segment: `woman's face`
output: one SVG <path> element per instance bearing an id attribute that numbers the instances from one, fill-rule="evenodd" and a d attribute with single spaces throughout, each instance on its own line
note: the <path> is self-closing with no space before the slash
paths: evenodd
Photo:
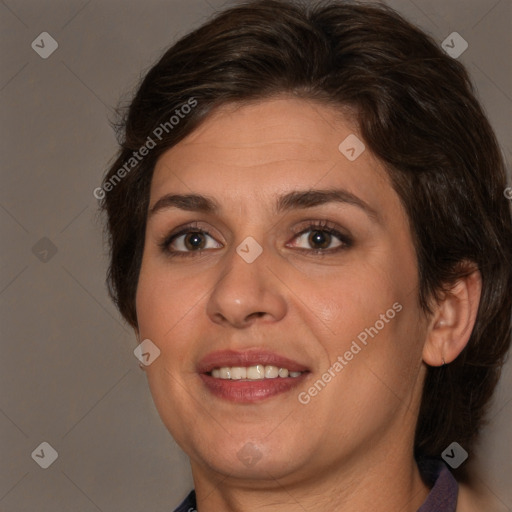
<path id="1" fill-rule="evenodd" d="M 329 107 L 305 100 L 283 98 L 217 110 L 199 128 L 159 158 L 152 182 L 145 245 L 136 300 L 140 340 L 151 339 L 161 353 L 146 369 L 153 398 L 162 419 L 175 439 L 190 457 L 193 469 L 257 480 L 280 478 L 282 482 L 321 476 L 328 467 L 347 468 L 350 461 L 372 461 L 411 450 L 424 373 L 421 357 L 426 328 L 418 303 L 417 265 L 407 217 L 379 161 L 362 145 L 356 126 Z"/>

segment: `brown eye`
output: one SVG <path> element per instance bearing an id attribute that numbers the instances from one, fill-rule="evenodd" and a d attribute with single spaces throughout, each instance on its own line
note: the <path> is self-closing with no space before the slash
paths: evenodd
<path id="1" fill-rule="evenodd" d="M 161 245 L 163 251 L 170 255 L 185 255 L 195 253 L 200 254 L 203 250 L 220 248 L 223 246 L 215 240 L 207 231 L 188 228 L 186 228 L 179 232 L 180 233 L 173 234 L 164 240 Z"/>
<path id="2" fill-rule="evenodd" d="M 330 227 L 324 227 L 317 225 L 311 225 L 306 229 L 297 234 L 294 241 L 293 246 L 301 250 L 320 254 L 322 252 L 327 254 L 339 250 L 350 247 L 352 245 L 352 241 L 349 237 Z"/>
<path id="3" fill-rule="evenodd" d="M 205 238 L 203 233 L 197 232 L 192 232 L 185 235 L 184 242 L 185 247 L 189 250 L 203 249 L 206 244 Z"/>
<path id="4" fill-rule="evenodd" d="M 325 231 L 319 230 L 315 230 L 317 231 L 312 231 L 308 238 L 308 243 L 310 243 L 313 248 L 320 249 L 324 249 L 328 248 L 330 244 L 332 239 L 332 235 Z"/>

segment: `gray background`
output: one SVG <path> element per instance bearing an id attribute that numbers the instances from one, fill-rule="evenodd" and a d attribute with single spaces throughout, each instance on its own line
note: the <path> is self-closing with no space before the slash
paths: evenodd
<path id="1" fill-rule="evenodd" d="M 224 4 L 219 0 L 154 0 L 143 2 L 84 0 L 63 1 L 7 0 L 0 2 L 1 50 L 0 102 L 2 186 L 0 192 L 0 225 L 2 236 L 2 257 L 0 263 L 0 289 L 2 350 L 0 357 L 0 511 L 171 511 L 192 487 L 187 458 L 178 448 L 158 417 L 144 376 L 133 353 L 136 340 L 109 300 L 104 282 L 107 259 L 93 191 L 116 150 L 116 140 L 108 121 L 121 98 L 128 99 L 140 77 L 174 40 L 199 25 Z M 467 65 L 509 163 L 511 151 L 512 87 L 511 34 L 512 4 L 510 0 L 396 0 L 388 3 L 441 42 L 453 31 L 460 33 L 470 46 L 458 59 Z M 475 469 L 475 481 L 490 501 L 488 510 L 511 510 L 512 440 L 512 370 L 508 362 L 478 451 L 468 454 Z M 50 33 L 60 46 L 48 59 L 42 59 L 30 45 L 43 30 Z M 42 469 L 30 455 L 45 440 L 58 452 L 58 459 L 47 469 Z"/>

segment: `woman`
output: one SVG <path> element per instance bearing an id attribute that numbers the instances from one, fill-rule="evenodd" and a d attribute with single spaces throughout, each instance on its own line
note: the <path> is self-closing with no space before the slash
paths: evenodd
<path id="1" fill-rule="evenodd" d="M 313 510 L 354 511 L 471 511 L 465 488 L 465 458 L 471 453 L 510 342 L 512 226 L 502 159 L 492 130 L 472 92 L 465 69 L 424 34 L 383 5 L 327 2 L 319 5 L 260 0 L 229 9 L 172 46 L 145 77 L 130 106 L 119 155 L 97 193 L 107 214 L 111 248 L 110 291 L 124 317 L 135 330 L 154 402 L 166 427 L 190 458 L 195 487 L 177 511 Z"/>

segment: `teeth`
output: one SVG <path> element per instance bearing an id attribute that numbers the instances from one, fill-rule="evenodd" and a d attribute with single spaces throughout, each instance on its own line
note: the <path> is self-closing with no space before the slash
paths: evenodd
<path id="1" fill-rule="evenodd" d="M 248 368 L 247 369 L 246 378 L 251 380 L 255 380 L 264 379 L 265 377 L 264 375 L 265 369 L 263 365 L 259 365 L 255 366 L 252 366 Z"/>
<path id="2" fill-rule="evenodd" d="M 275 366 L 265 366 L 265 378 L 277 378 L 278 376 L 278 368 Z"/>
<path id="3" fill-rule="evenodd" d="M 219 373 L 219 377 L 225 379 L 230 379 L 231 377 L 231 369 L 228 367 L 221 367 Z"/>
<path id="4" fill-rule="evenodd" d="M 240 380 L 244 379 L 249 380 L 273 379 L 278 377 L 285 378 L 289 377 L 294 378 L 299 377 L 303 372 L 299 372 L 289 371 L 288 369 L 270 365 L 266 366 L 262 365 L 254 365 L 256 366 L 244 367 L 223 367 L 213 369 L 211 373 L 212 377 L 229 380 Z"/>
<path id="5" fill-rule="evenodd" d="M 289 373 L 288 369 L 284 368 L 279 368 L 278 372 L 279 376 L 280 377 L 284 378 L 288 377 Z"/>
<path id="6" fill-rule="evenodd" d="M 242 379 L 246 379 L 247 377 L 247 368 L 243 367 L 231 367 L 231 379 L 236 380 Z"/>

